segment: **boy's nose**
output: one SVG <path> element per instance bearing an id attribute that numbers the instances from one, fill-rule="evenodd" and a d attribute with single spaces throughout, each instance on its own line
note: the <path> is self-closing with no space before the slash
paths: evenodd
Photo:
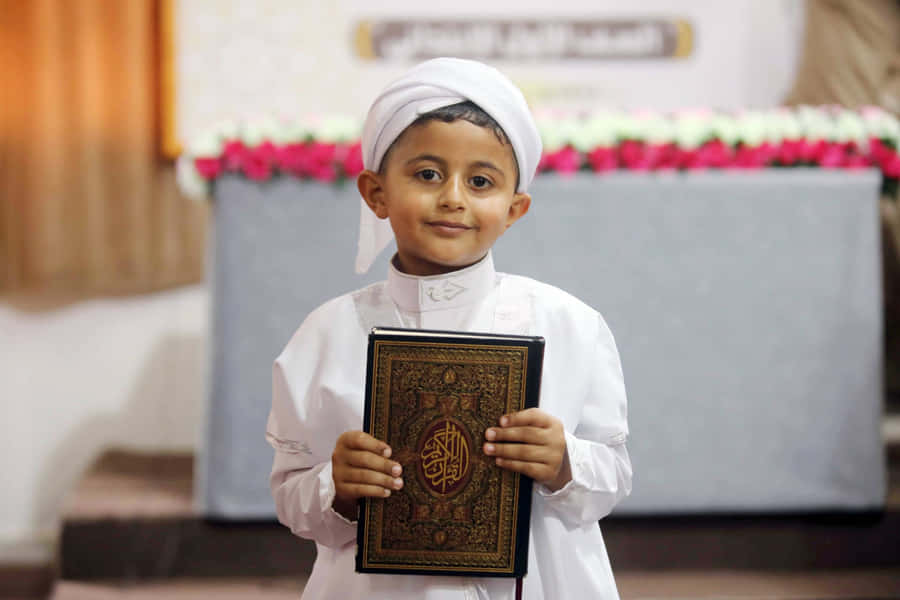
<path id="1" fill-rule="evenodd" d="M 441 191 L 440 202 L 441 207 L 453 210 L 461 209 L 464 205 L 464 198 L 465 190 L 464 183 L 457 178 L 450 178 Z"/>

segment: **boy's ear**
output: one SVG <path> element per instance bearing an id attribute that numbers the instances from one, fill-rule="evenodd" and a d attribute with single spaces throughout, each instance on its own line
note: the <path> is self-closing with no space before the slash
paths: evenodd
<path id="1" fill-rule="evenodd" d="M 531 198 L 529 194 L 522 192 L 524 193 L 516 193 L 514 196 L 508 212 L 506 226 L 507 228 L 520 218 L 526 214 L 530 208 Z"/>
<path id="2" fill-rule="evenodd" d="M 365 202 L 373 212 L 379 219 L 384 219 L 388 217 L 388 213 L 385 198 L 385 193 L 381 178 L 378 174 L 370 170 L 364 170 L 359 175 L 357 179 L 357 186 L 360 194 Z"/>

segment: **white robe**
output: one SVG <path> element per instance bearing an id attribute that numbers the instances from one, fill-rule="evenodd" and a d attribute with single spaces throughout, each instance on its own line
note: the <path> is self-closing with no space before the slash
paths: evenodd
<path id="1" fill-rule="evenodd" d="M 626 402 L 621 366 L 613 337 L 601 316 L 582 302 L 557 288 L 523 277 L 496 273 L 490 256 L 461 271 L 433 277 L 412 277 L 390 268 L 388 280 L 329 301 L 309 315 L 273 365 L 273 404 L 267 427 L 267 438 L 275 450 L 271 486 L 279 520 L 297 535 L 316 541 L 318 556 L 304 592 L 304 599 L 514 599 L 515 579 L 503 578 L 362 574 L 354 572 L 357 526 L 331 509 L 335 492 L 330 459 L 337 437 L 346 430 L 361 430 L 368 330 L 375 325 L 538 335 L 546 337 L 540 408 L 560 419 L 564 426 L 573 480 L 554 494 L 540 484 L 534 485 L 527 574 L 522 587 L 525 599 L 582 598 L 618 598 L 618 594 L 598 522 L 631 490 L 631 465 L 625 445 L 627 435 Z"/>

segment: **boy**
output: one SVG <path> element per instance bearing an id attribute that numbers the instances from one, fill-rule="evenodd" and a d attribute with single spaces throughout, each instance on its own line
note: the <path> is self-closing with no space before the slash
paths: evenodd
<path id="1" fill-rule="evenodd" d="M 540 335 L 546 338 L 540 407 L 506 415 L 486 432 L 483 450 L 500 465 L 535 479 L 525 598 L 617 598 L 617 592 L 598 523 L 631 489 L 631 466 L 625 446 L 627 432 L 625 394 L 618 354 L 611 334 L 598 313 L 565 292 L 530 279 L 495 273 L 490 250 L 497 238 L 530 208 L 528 190 L 542 150 L 538 133 L 520 91 L 495 69 L 473 61 L 444 58 L 423 62 L 387 88 L 372 104 L 362 138 L 365 171 L 357 179 L 363 201 L 357 271 L 365 271 L 393 234 L 398 245 L 386 281 L 329 301 L 309 315 L 273 366 L 273 404 L 266 435 L 276 452 L 270 482 L 279 519 L 296 534 L 316 540 L 318 556 L 303 598 L 368 598 L 413 599 L 513 598 L 516 583 L 512 579 L 360 574 L 354 572 L 357 500 L 362 497 L 386 497 L 403 486 L 404 473 L 387 444 L 361 432 L 368 330 L 375 325 Z"/>

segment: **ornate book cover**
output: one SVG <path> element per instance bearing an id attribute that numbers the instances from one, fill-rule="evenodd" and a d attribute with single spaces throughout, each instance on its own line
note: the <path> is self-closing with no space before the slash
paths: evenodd
<path id="1" fill-rule="evenodd" d="M 517 577 L 524 575 L 527 565 L 532 479 L 495 466 L 494 459 L 482 453 L 486 428 L 498 425 L 501 415 L 538 405 L 544 341 L 538 337 L 377 328 L 369 336 L 364 430 L 393 447 L 392 458 L 403 465 L 404 487 L 385 499 L 363 499 L 358 524 L 356 570 L 364 572 L 500 576 Z"/>

